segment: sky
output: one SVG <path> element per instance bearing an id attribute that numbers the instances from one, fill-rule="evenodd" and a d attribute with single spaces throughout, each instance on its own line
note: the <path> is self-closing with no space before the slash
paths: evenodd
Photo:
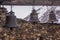
<path id="1" fill-rule="evenodd" d="M 32 6 L 13 6 L 13 12 L 15 12 L 16 17 L 22 19 L 23 19 L 29 15 L 30 15 L 30 14 L 32 11 Z M 38 18 L 42 16 L 44 13 L 45 11 L 46 13 L 47 8 L 48 10 L 47 6 L 35 6 L 35 8 L 36 10 L 40 8 L 40 10 L 36 12 L 39 13 Z M 3 7 L 7 8 L 8 12 L 12 11 L 11 10 L 11 6 L 5 6 Z M 56 10 L 60 10 L 60 7 L 57 7 Z M 60 18 L 58 19 L 59 21 L 60 19 Z M 59 22 L 60 24 L 60 21 Z"/>
<path id="2" fill-rule="evenodd" d="M 13 6 L 13 12 L 15 12 L 16 17 L 19 18 L 23 19 L 27 16 L 31 14 L 30 13 L 32 12 L 32 6 Z M 40 10 L 36 12 L 40 14 L 38 15 L 40 18 L 41 14 L 42 16 L 47 7 L 45 6 L 35 6 L 35 8 L 36 10 L 40 8 Z M 6 9 L 7 7 L 8 13 L 11 9 L 11 7 L 10 6 L 5 6 Z"/>

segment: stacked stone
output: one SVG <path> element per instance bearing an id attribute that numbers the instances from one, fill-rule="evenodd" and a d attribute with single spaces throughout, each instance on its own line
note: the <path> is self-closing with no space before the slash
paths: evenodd
<path id="1" fill-rule="evenodd" d="M 19 27 L 20 28 L 16 29 L 15 28 L 12 30 L 9 29 L 11 28 L 4 28 L 3 26 L 6 18 L 5 17 L 5 12 L 1 10 L 3 9 L 4 10 L 6 9 L 0 8 L 0 18 L 1 16 L 0 23 L 1 21 L 0 26 L 0 40 L 10 40 L 8 39 L 13 40 L 60 40 L 60 24 L 52 23 L 54 24 L 42 23 L 34 23 L 36 24 L 28 22 L 24 20 L 19 19 L 19 21 L 17 18 L 17 20 Z"/>
<path id="2" fill-rule="evenodd" d="M 23 34 L 25 34 L 25 39 L 31 39 L 31 38 L 34 38 L 34 40 L 37 40 L 37 38 L 39 38 L 39 36 L 42 36 L 43 37 L 43 40 L 60 40 L 60 36 L 59 35 L 60 35 L 59 32 L 60 29 L 59 28 L 60 28 L 59 26 L 60 26 L 59 24 L 48 24 L 46 23 L 44 24 L 44 23 L 40 23 L 40 24 L 24 23 L 22 22 L 23 26 L 21 25 L 22 28 L 21 30 L 23 30 L 23 32 L 22 33 L 24 33 L 22 34 L 24 38 L 24 35 Z M 25 31 L 25 32 L 24 32 Z M 23 39 L 23 38 L 22 39 Z"/>
<path id="3" fill-rule="evenodd" d="M 3 39 L 4 40 L 3 33 L 4 29 L 3 26 L 5 22 L 6 16 L 5 14 L 7 13 L 7 9 L 3 7 L 0 7 L 0 40 Z"/>

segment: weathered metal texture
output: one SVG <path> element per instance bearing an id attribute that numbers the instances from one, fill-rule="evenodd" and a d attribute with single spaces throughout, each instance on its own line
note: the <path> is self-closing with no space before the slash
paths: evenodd
<path id="1" fill-rule="evenodd" d="M 1 4 L 8 5 L 12 4 L 13 5 L 33 5 L 33 0 L 15 0 L 9 1 L 11 0 L 6 0 L 2 2 L 1 0 Z M 60 5 L 60 0 L 35 0 L 35 5 Z"/>
<path id="2" fill-rule="evenodd" d="M 51 22 L 54 21 L 52 22 L 57 21 L 58 21 L 56 18 L 56 16 L 54 12 L 55 11 L 51 11 L 49 15 L 49 21 Z"/>
<path id="3" fill-rule="evenodd" d="M 9 14 L 9 15 L 6 16 L 6 22 L 4 26 L 5 27 L 13 27 L 11 28 L 16 27 L 17 29 L 18 25 L 17 27 L 17 21 L 16 23 L 17 20 L 15 15 L 12 13 L 15 13 L 11 11 Z"/>
<path id="4" fill-rule="evenodd" d="M 31 14 L 30 15 L 30 20 L 28 21 L 33 22 L 39 23 L 40 22 L 38 18 L 38 12 L 37 14 L 35 9 L 33 9 Z"/>

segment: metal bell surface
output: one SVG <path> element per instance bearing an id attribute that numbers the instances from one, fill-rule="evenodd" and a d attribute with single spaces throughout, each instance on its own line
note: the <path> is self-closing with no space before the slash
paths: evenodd
<path id="1" fill-rule="evenodd" d="M 54 12 L 52 10 L 49 15 L 49 19 L 50 23 L 52 21 L 58 21 L 56 18 L 56 16 Z"/>
<path id="2" fill-rule="evenodd" d="M 18 27 L 17 22 L 16 15 L 15 17 L 14 12 L 10 11 L 9 13 L 10 14 L 6 16 L 6 22 L 4 26 L 7 27 L 12 27 L 10 28 Z"/>
<path id="3" fill-rule="evenodd" d="M 40 22 L 38 18 L 38 12 L 37 14 L 35 9 L 33 9 L 31 14 L 30 15 L 30 20 L 28 21 L 33 22 L 38 22 L 36 23 Z"/>

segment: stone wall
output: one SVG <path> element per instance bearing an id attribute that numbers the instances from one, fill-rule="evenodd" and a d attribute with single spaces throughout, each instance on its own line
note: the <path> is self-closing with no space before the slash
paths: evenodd
<path id="1" fill-rule="evenodd" d="M 11 29 L 12 28 L 3 27 L 5 22 L 7 21 L 5 21 L 6 17 L 5 13 L 1 12 L 0 13 L 0 22 L 1 20 L 0 25 L 0 40 L 60 40 L 60 24 L 53 23 L 55 24 L 47 23 L 31 23 L 26 21 L 22 19 L 17 19 L 17 23 L 19 26 L 19 28 L 15 28 Z"/>

